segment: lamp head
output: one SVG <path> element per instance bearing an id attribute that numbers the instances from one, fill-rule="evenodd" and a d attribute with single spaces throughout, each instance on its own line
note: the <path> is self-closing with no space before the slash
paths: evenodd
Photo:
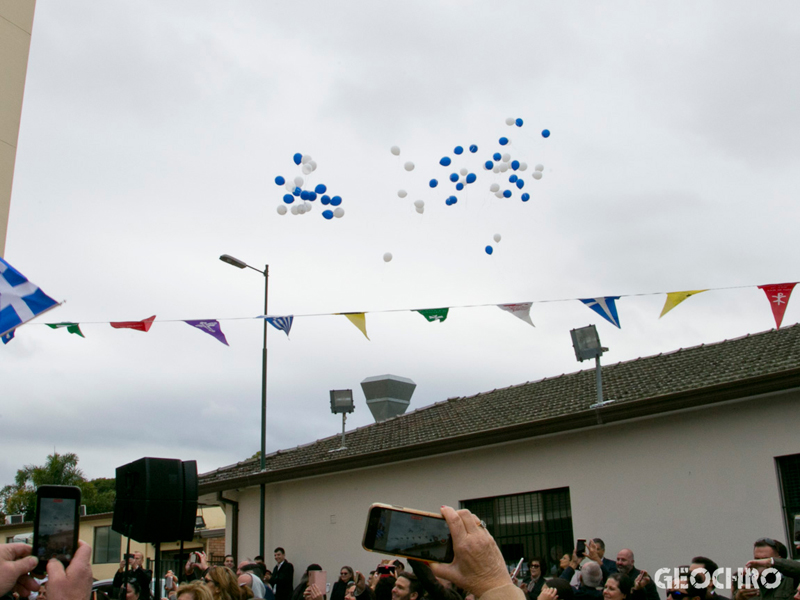
<path id="1" fill-rule="evenodd" d="M 246 263 L 227 254 L 223 254 L 218 258 L 222 261 L 238 268 L 243 269 L 247 266 Z"/>

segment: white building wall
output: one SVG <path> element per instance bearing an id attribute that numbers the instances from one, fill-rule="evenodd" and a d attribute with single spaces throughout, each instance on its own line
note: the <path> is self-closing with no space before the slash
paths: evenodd
<path id="1" fill-rule="evenodd" d="M 800 413 L 797 409 L 798 391 L 704 409 L 620 424 L 604 425 L 587 430 L 334 475 L 311 478 L 267 486 L 266 553 L 268 565 L 274 546 L 284 546 L 299 578 L 306 566 L 315 561 L 328 571 L 331 583 L 343 564 L 368 573 L 384 557 L 364 551 L 360 545 L 369 505 L 377 501 L 437 512 L 442 503 L 457 507 L 459 501 L 564 487 L 570 488 L 574 537 L 603 537 L 611 559 L 623 546 L 634 550 L 638 567 L 650 570 L 687 564 L 696 553 L 709 556 L 723 566 L 737 568 L 752 556 L 752 543 L 759 537 L 768 536 L 786 541 L 774 457 L 800 453 Z M 237 493 L 240 504 L 239 559 L 257 554 L 259 490 L 257 486 Z"/>

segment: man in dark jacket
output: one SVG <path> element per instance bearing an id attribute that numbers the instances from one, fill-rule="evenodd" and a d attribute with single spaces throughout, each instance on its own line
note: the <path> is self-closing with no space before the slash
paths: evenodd
<path id="1" fill-rule="evenodd" d="M 649 580 L 644 587 L 645 596 L 646 600 L 661 600 L 656 586 L 645 571 L 641 571 L 635 567 L 634 559 L 634 555 L 632 551 L 628 549 L 623 549 L 617 554 L 616 566 L 618 572 L 631 578 L 635 584 L 639 576 L 643 573 L 643 578 Z"/>
<path id="2" fill-rule="evenodd" d="M 150 585 L 152 577 L 152 571 L 143 569 L 143 556 L 142 552 L 137 551 L 128 556 L 129 569 L 128 567 L 127 580 L 134 580 L 138 583 L 140 590 L 140 600 L 151 600 Z M 121 588 L 126 577 L 125 559 L 120 561 L 120 566 L 113 580 L 113 585 L 115 589 Z"/>
<path id="3" fill-rule="evenodd" d="M 294 587 L 294 566 L 285 559 L 285 551 L 281 546 L 274 549 L 274 557 L 276 562 L 276 566 L 273 571 L 270 581 L 275 595 L 276 600 L 290 600 Z"/>

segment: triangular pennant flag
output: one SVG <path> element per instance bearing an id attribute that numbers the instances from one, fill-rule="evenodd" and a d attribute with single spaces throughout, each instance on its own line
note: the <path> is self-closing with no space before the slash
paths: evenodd
<path id="1" fill-rule="evenodd" d="M 502 310 L 510 313 L 522 320 L 535 327 L 530 318 L 529 312 L 533 302 L 526 302 L 524 303 L 502 304 L 497 306 Z"/>
<path id="2" fill-rule="evenodd" d="M 15 331 L 17 330 L 11 330 L 11 331 L 7 333 L 2 336 L 0 336 L 4 345 L 9 343 L 15 336 Z"/>
<path id="3" fill-rule="evenodd" d="M 205 320 L 185 320 L 184 322 L 207 333 L 228 347 L 229 345 L 224 334 L 221 330 L 220 322 L 212 318 Z"/>
<path id="4" fill-rule="evenodd" d="M 79 324 L 77 323 L 61 322 L 63 323 L 47 323 L 46 325 L 52 329 L 65 328 L 67 329 L 68 333 L 78 335 L 83 338 L 85 337 L 80 329 Z"/>
<path id="5" fill-rule="evenodd" d="M 369 340 L 366 329 L 366 324 L 365 313 L 338 313 L 344 316 L 363 333 L 365 337 Z"/>
<path id="6" fill-rule="evenodd" d="M 441 322 L 445 320 L 448 316 L 449 308 L 445 307 L 446 308 L 430 309 L 422 309 L 417 311 L 426 318 L 428 322 L 432 322 L 437 321 Z"/>
<path id="7" fill-rule="evenodd" d="M 114 328 L 127 328 L 139 331 L 148 332 L 157 316 L 154 315 L 141 321 L 113 322 L 109 324 Z"/>
<path id="8" fill-rule="evenodd" d="M 8 263 L 0 257 L 0 337 L 12 331 L 21 325 L 59 305 L 55 300 L 45 294 L 39 287 L 32 283 Z"/>
<path id="9" fill-rule="evenodd" d="M 621 298 L 618 296 L 606 296 L 608 297 L 603 297 L 584 299 L 579 299 L 581 301 L 594 311 L 614 325 L 621 329 L 615 304 L 615 300 Z"/>
<path id="10" fill-rule="evenodd" d="M 689 297 L 703 292 L 708 290 L 705 289 L 701 290 L 696 290 L 667 293 L 667 298 L 659 318 L 663 317 L 667 313 Z"/>
<path id="11" fill-rule="evenodd" d="M 289 316 L 271 317 L 264 317 L 266 321 L 279 330 L 285 332 L 288 338 L 293 322 L 293 315 L 287 315 Z"/>
<path id="12" fill-rule="evenodd" d="M 772 311 L 776 324 L 776 328 L 779 329 L 791 294 L 797 282 L 793 283 L 773 284 L 757 286 L 764 291 L 770 303 Z"/>

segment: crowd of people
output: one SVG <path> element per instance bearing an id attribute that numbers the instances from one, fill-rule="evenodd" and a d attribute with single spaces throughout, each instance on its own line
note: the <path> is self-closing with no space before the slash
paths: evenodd
<path id="1" fill-rule="evenodd" d="M 447 564 L 409 560 L 409 569 L 401 560 L 383 561 L 367 575 L 343 565 L 328 597 L 321 565 L 311 563 L 294 586 L 294 569 L 282 547 L 274 549 L 275 566 L 271 571 L 260 556 L 235 564 L 233 555 L 226 556 L 222 565 L 211 566 L 202 552 L 193 552 L 177 577 L 169 570 L 164 577 L 165 600 L 626 600 L 660 600 L 661 596 L 649 572 L 636 568 L 633 550 L 622 549 L 613 560 L 606 558 L 604 541 L 596 537 L 549 569 L 542 557 L 528 560 L 528 577 L 518 577 L 519 569 L 510 572 L 497 545 L 483 523 L 469 511 L 441 507 L 453 540 L 455 560 Z M 672 571 L 660 584 L 665 590 L 667 600 L 800 600 L 800 562 L 789 559 L 787 548 L 778 540 L 759 538 L 753 545 L 753 559 L 744 566 L 753 577 L 733 582 L 732 598 L 721 595 L 716 581 L 718 566 L 710 558 L 699 556 Z M 47 581 L 40 584 L 29 575 L 37 561 L 26 544 L 0 544 L 0 600 L 39 594 L 40 600 L 90 600 L 92 585 L 89 546 L 82 542 L 67 569 L 54 558 L 47 563 Z M 151 600 L 150 581 L 153 573 L 143 568 L 141 552 L 124 558 L 114 579 L 114 587 L 120 590 L 119 600 Z"/>

